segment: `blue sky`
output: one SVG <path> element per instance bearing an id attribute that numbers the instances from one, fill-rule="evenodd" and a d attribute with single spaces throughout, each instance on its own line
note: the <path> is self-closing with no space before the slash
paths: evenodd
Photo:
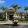
<path id="1" fill-rule="evenodd" d="M 14 4 L 19 4 L 17 5 L 23 7 L 17 11 L 21 10 L 19 11 L 24 11 L 24 6 L 28 6 L 28 0 L 0 0 L 0 1 L 4 1 L 2 2 L 0 2 L 0 6 L 4 6 L 10 8 L 11 5 Z M 0 10 L 1 13 L 3 11 L 1 10 Z"/>

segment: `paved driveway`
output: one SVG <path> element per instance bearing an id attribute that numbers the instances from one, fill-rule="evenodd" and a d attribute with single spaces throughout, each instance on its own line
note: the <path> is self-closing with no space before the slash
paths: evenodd
<path id="1" fill-rule="evenodd" d="M 18 25 L 18 26 L 6 25 L 0 24 L 0 28 L 28 28 L 28 25 Z"/>

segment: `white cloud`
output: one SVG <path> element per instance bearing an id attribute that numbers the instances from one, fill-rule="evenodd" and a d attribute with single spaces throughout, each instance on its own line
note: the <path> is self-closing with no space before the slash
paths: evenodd
<path id="1" fill-rule="evenodd" d="M 0 0 L 0 4 L 4 4 L 5 1 L 2 1 Z"/>

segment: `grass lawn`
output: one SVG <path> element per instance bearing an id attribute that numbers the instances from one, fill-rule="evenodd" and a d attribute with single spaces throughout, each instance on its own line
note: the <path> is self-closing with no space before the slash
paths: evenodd
<path id="1" fill-rule="evenodd" d="M 6 21 L 0 21 L 1 22 L 8 22 Z"/>
<path id="2" fill-rule="evenodd" d="M 7 22 L 9 20 L 2 20 L 4 21 L 0 20 L 0 22 Z"/>
<path id="3" fill-rule="evenodd" d="M 28 23 L 28 21 L 19 21 L 20 24 L 20 22 L 24 23 Z"/>

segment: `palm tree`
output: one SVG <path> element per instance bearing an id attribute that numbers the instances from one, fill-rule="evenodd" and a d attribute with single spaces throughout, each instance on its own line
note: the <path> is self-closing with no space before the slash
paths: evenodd
<path id="1" fill-rule="evenodd" d="M 1 7 L 0 8 L 1 9 L 3 10 L 3 20 L 4 18 L 4 10 L 6 13 L 6 20 L 7 18 L 7 14 L 8 8 L 3 6 Z"/>
<path id="2" fill-rule="evenodd" d="M 26 10 L 26 16 L 27 14 L 28 6 L 26 6 L 24 10 Z"/>
<path id="3" fill-rule="evenodd" d="M 7 14 L 8 8 L 6 6 L 5 10 L 6 14 L 6 20 L 7 18 Z"/>
<path id="4" fill-rule="evenodd" d="M 16 10 L 14 11 L 17 12 L 18 9 L 22 7 L 18 6 L 18 4 L 12 4 L 11 7 L 12 7 Z M 14 14 L 18 15 L 16 13 Z"/>
<path id="5" fill-rule="evenodd" d="M 14 5 L 13 3 L 11 6 L 12 7 L 15 9 L 15 13 L 19 8 L 22 8 L 17 5 L 19 4 Z"/>
<path id="6" fill-rule="evenodd" d="M 0 8 L 1 9 L 3 10 L 3 20 L 4 18 L 4 13 L 5 7 L 3 6 L 1 7 Z"/>
<path id="7" fill-rule="evenodd" d="M 22 16 L 23 12 L 19 12 L 20 16 L 21 14 L 21 18 L 22 20 Z"/>

